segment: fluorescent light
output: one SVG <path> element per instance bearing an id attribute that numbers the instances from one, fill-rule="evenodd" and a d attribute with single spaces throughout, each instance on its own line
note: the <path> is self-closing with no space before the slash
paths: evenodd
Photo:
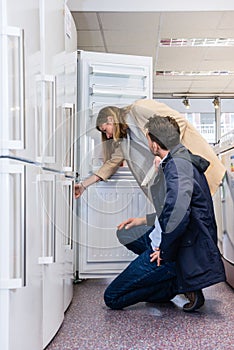
<path id="1" fill-rule="evenodd" d="M 160 47 L 202 47 L 200 46 L 207 47 L 227 47 L 234 46 L 234 38 L 165 38 L 160 40 Z"/>
<path id="2" fill-rule="evenodd" d="M 234 71 L 156 71 L 156 75 L 159 76 L 225 76 L 234 75 Z"/>

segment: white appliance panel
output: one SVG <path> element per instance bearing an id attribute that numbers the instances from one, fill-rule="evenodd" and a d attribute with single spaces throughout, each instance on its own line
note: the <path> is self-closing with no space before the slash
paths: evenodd
<path id="1" fill-rule="evenodd" d="M 223 257 L 231 263 L 234 264 L 234 214 L 233 216 L 234 210 L 234 147 L 228 151 L 221 153 L 221 159 L 223 163 L 226 167 L 229 173 L 228 182 L 225 178 L 223 182 L 222 197 L 223 221 Z"/>
<path id="2" fill-rule="evenodd" d="M 221 207 L 221 219 L 218 226 L 221 226 L 222 232 L 222 240 L 220 245 L 225 269 L 227 282 L 234 288 L 234 220 L 233 216 L 234 208 L 234 130 L 233 130 L 226 134 L 220 139 L 220 143 L 215 147 L 215 151 L 225 166 L 227 171 L 220 187 L 220 194 L 219 198 L 220 202 L 217 206 L 216 202 L 216 209 Z"/>
<path id="3" fill-rule="evenodd" d="M 221 254 L 223 254 L 223 222 L 222 207 L 221 198 L 222 192 L 221 187 L 219 187 L 213 197 L 212 196 L 214 208 L 216 221 L 217 227 L 218 245 Z"/>

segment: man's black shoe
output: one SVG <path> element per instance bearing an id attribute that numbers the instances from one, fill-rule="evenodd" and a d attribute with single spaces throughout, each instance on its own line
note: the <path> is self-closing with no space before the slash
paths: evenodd
<path id="1" fill-rule="evenodd" d="M 189 292 L 185 293 L 186 298 L 190 301 L 183 306 L 183 311 L 188 312 L 192 312 L 200 308 L 204 304 L 205 300 L 202 290 L 196 290 L 198 291 Z"/>

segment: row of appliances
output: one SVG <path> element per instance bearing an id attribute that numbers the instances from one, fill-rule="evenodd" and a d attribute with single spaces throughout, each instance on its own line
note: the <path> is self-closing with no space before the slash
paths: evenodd
<path id="1" fill-rule="evenodd" d="M 118 243 L 115 233 L 117 224 L 127 217 L 146 214 L 150 205 L 125 164 L 107 183 L 103 182 L 89 188 L 80 199 L 74 201 L 73 191 L 75 178 L 82 180 L 102 164 L 100 134 L 95 127 L 95 121 L 98 110 L 107 105 L 126 106 L 139 98 L 152 98 L 152 58 L 76 51 L 76 28 L 65 0 L 24 0 L 16 3 L 12 0 L 0 0 L 1 39 L 0 43 L 1 61 L 0 71 L 1 77 L 0 94 L 1 98 L 0 133 L 0 190 L 1 194 L 0 225 L 0 348 L 6 350 L 41 350 L 46 347 L 61 326 L 65 312 L 72 300 L 74 278 L 111 277 L 119 273 L 134 256 Z"/>
<path id="2" fill-rule="evenodd" d="M 40 350 L 46 347 L 58 330 L 63 320 L 65 312 L 72 300 L 74 274 L 78 279 L 89 278 L 114 277 L 135 257 L 117 242 L 115 233 L 117 224 L 129 217 L 142 216 L 153 209 L 125 164 L 118 171 L 108 182 L 100 182 L 88 188 L 79 200 L 73 201 L 73 186 L 78 173 L 80 181 L 93 172 L 103 163 L 100 133 L 96 130 L 95 122 L 98 111 L 108 105 L 125 106 L 140 98 L 152 98 L 152 58 L 144 57 L 76 51 L 76 30 L 74 22 L 64 0 L 23 0 L 16 3 L 12 0 L 0 0 L 1 8 L 1 81 L 0 94 L 1 98 L 0 135 L 0 187 L 1 195 L 0 228 L 0 348 L 6 350 Z M 223 255 L 229 265 L 233 265 L 233 237 L 233 223 L 225 221 L 224 216 L 231 220 L 233 209 L 228 200 L 228 195 L 220 201 L 221 191 L 217 197 L 218 208 L 222 202 L 224 215 L 219 212 L 225 227 L 225 234 L 221 228 L 219 236 Z"/>
<path id="3" fill-rule="evenodd" d="M 65 311 L 72 300 L 74 268 L 74 251 L 73 236 L 75 221 L 73 217 L 74 137 L 75 127 L 77 73 L 76 40 L 76 29 L 64 0 L 23 0 L 19 2 L 12 0 L 0 0 L 0 77 L 0 191 L 1 195 L 0 212 L 0 349 L 9 350 L 40 350 L 46 347 L 59 328 L 63 320 Z"/>

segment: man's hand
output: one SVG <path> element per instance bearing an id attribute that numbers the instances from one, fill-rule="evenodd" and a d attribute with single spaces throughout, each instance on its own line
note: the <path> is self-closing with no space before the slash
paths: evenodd
<path id="1" fill-rule="evenodd" d="M 146 225 L 146 218 L 144 217 L 142 218 L 130 218 L 123 222 L 118 225 L 117 228 L 120 230 L 125 227 L 125 229 L 128 229 L 132 227 L 142 225 Z"/>
<path id="2" fill-rule="evenodd" d="M 158 169 L 161 161 L 161 158 L 159 156 L 155 156 L 153 163 L 154 164 L 156 173 L 158 173 Z"/>
<path id="3" fill-rule="evenodd" d="M 160 266 L 161 265 L 161 261 L 162 259 L 160 257 L 160 249 L 158 248 L 153 249 L 156 250 L 151 254 L 150 255 L 150 262 L 154 262 L 155 261 L 157 262 L 157 266 Z"/>

